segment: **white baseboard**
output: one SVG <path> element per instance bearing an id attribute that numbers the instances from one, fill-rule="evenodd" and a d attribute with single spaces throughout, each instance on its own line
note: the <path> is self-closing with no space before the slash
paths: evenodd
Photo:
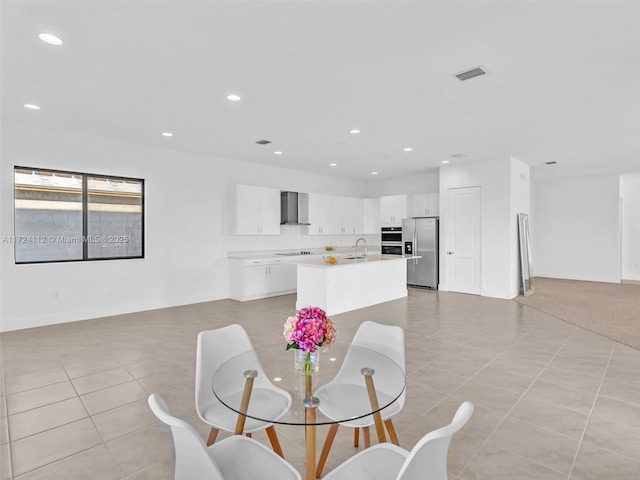
<path id="1" fill-rule="evenodd" d="M 623 281 L 627 280 L 636 281 L 640 281 L 640 273 L 623 273 L 622 275 L 622 279 Z"/>
<path id="2" fill-rule="evenodd" d="M 535 272 L 535 277 L 542 277 L 558 279 L 576 280 L 585 281 L 590 281 L 612 283 L 621 283 L 621 277 L 613 275 L 587 274 L 563 273 Z M 535 279 L 534 281 L 534 289 L 535 287 Z"/>

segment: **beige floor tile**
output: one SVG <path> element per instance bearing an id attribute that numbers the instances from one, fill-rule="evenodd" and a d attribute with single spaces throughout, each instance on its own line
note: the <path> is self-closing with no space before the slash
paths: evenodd
<path id="1" fill-rule="evenodd" d="M 600 394 L 605 396 L 614 398 L 623 401 L 640 405 L 640 377 L 637 373 L 633 374 L 625 371 L 623 372 L 611 370 L 606 374 L 601 387 Z"/>
<path id="2" fill-rule="evenodd" d="M 449 393 L 459 387 L 469 379 L 468 377 L 426 366 L 407 376 L 407 382 L 419 384 L 444 393 Z"/>
<path id="3" fill-rule="evenodd" d="M 568 474 L 578 448 L 579 440 L 555 433 L 549 430 L 538 427 L 530 423 L 521 421 L 511 417 L 507 417 L 493 434 L 489 438 L 489 443 L 510 451 L 562 473 Z"/>
<path id="4" fill-rule="evenodd" d="M 507 390 L 511 391 L 518 394 L 522 394 L 533 382 L 535 378 L 534 376 L 524 376 L 489 366 L 483 369 L 472 378 L 474 382 L 484 383 Z"/>
<path id="5" fill-rule="evenodd" d="M 9 422 L 11 441 L 13 441 L 79 420 L 88 416 L 87 412 L 82 403 L 77 397 L 48 405 L 24 412 L 9 416 Z"/>
<path id="6" fill-rule="evenodd" d="M 82 395 L 107 388 L 133 380 L 133 378 L 123 367 L 118 368 L 78 378 L 71 380 L 79 395 Z"/>
<path id="7" fill-rule="evenodd" d="M 552 431 L 575 438 L 579 440 L 583 434 L 587 423 L 588 415 L 583 413 L 568 409 L 525 395 L 517 404 L 510 413 L 509 416 L 532 423 Z"/>
<path id="8" fill-rule="evenodd" d="M 77 394 L 70 381 L 66 381 L 42 387 L 7 396 L 7 410 L 10 415 L 16 414 L 22 412 L 75 397 Z"/>
<path id="9" fill-rule="evenodd" d="M 571 480 L 601 480 L 605 479 L 626 480 L 637 480 L 640 476 L 640 461 L 638 461 L 638 457 L 632 458 L 621 456 L 606 450 L 587 443 L 582 443 L 576 459 L 575 465 L 571 473 Z"/>
<path id="10" fill-rule="evenodd" d="M 9 442 L 8 425 L 7 417 L 0 417 L 0 445 L 3 445 Z"/>
<path id="11" fill-rule="evenodd" d="M 5 381 L 6 395 L 22 392 L 44 386 L 62 382 L 68 379 L 66 372 L 60 367 L 56 367 L 23 375 L 13 376 L 6 376 Z"/>
<path id="12" fill-rule="evenodd" d="M 157 421 L 155 417 L 149 409 L 146 398 L 128 404 L 93 416 L 92 418 L 102 438 L 105 442 L 139 430 L 156 423 Z"/>
<path id="13" fill-rule="evenodd" d="M 505 415 L 478 404 L 474 404 L 474 412 L 467 424 L 463 427 L 462 431 L 479 439 L 486 440 L 499 424 Z M 420 420 L 430 419 L 425 433 L 441 427 L 449 423 L 452 419 L 459 406 L 468 399 L 460 398 L 451 395 L 424 415 Z"/>
<path id="14" fill-rule="evenodd" d="M 155 464 L 164 462 L 169 458 L 173 458 L 174 453 L 172 437 L 169 429 L 158 425 L 154 425 L 147 428 L 114 440 L 107 442 L 107 447 L 112 457 L 124 476 L 130 475 L 149 467 Z"/>
<path id="15" fill-rule="evenodd" d="M 581 374 L 593 376 L 599 379 L 601 379 L 606 369 L 607 364 L 607 360 L 597 360 L 593 361 L 588 359 L 578 358 L 572 356 L 559 354 L 554 357 L 550 365 L 551 366 L 555 366 Z"/>
<path id="16" fill-rule="evenodd" d="M 640 405 L 621 401 L 600 395 L 592 413 L 593 417 L 619 423 L 640 429 Z"/>
<path id="17" fill-rule="evenodd" d="M 601 384 L 602 378 L 597 376 L 587 375 L 568 369 L 560 367 L 552 363 L 548 368 L 546 368 L 540 376 L 539 380 L 570 388 L 594 393 L 598 392 Z"/>
<path id="18" fill-rule="evenodd" d="M 578 390 L 547 382 L 541 380 L 537 380 L 528 391 L 527 396 L 538 399 L 580 412 L 587 414 L 591 412 L 595 398 L 595 393 L 586 392 L 582 390 Z"/>
<path id="19" fill-rule="evenodd" d="M 92 422 L 88 418 L 21 439 L 11 443 L 14 472 L 17 476 L 100 444 L 101 440 Z"/>
<path id="20" fill-rule="evenodd" d="M 467 466 L 458 476 L 462 480 L 567 480 L 567 475 L 553 470 L 547 467 L 516 454 L 490 444 L 485 444 Z"/>
<path id="21" fill-rule="evenodd" d="M 520 394 L 475 380 L 474 378 L 451 393 L 452 396 L 469 401 L 475 404 L 503 414 L 506 414 L 515 404 L 520 397 Z"/>
<path id="22" fill-rule="evenodd" d="M 89 414 L 93 415 L 104 412 L 108 410 L 128 404 L 140 399 L 147 398 L 149 394 L 136 380 L 95 392 L 80 396 Z"/>
<path id="23" fill-rule="evenodd" d="M 12 476 L 11 461 L 9 449 L 9 444 L 0 445 L 0 480 L 11 480 Z"/>
<path id="24" fill-rule="evenodd" d="M 125 476 L 125 480 L 174 480 L 174 475 L 171 464 L 167 464 L 157 463 L 126 477 Z"/>
<path id="25" fill-rule="evenodd" d="M 636 459 L 640 458 L 639 454 L 640 438 L 640 429 L 631 427 L 625 424 L 613 422 L 598 417 L 592 416 L 587 427 L 583 441 L 615 452 Z"/>
<path id="26" fill-rule="evenodd" d="M 459 431 L 453 438 L 449 448 L 447 460 L 447 468 L 450 473 L 455 474 L 459 474 L 483 445 L 483 441 L 477 438 Z"/>
<path id="27" fill-rule="evenodd" d="M 99 480 L 119 480 L 122 478 L 120 472 L 103 444 L 97 446 L 54 462 L 15 478 L 18 480 L 88 480 L 92 479 Z"/>
<path id="28" fill-rule="evenodd" d="M 106 357 L 104 358 L 90 358 L 89 360 L 78 363 L 67 364 L 63 366 L 71 379 L 81 377 L 121 367 L 121 364 L 111 357 Z"/>

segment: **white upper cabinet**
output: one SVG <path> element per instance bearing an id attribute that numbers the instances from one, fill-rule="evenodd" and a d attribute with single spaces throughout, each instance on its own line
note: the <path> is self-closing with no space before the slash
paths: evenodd
<path id="1" fill-rule="evenodd" d="M 332 209 L 336 220 L 335 233 L 342 234 L 358 234 L 362 232 L 363 226 L 363 199 L 354 197 L 334 196 L 332 199 Z"/>
<path id="2" fill-rule="evenodd" d="M 363 226 L 363 199 L 353 197 L 339 196 L 323 194 L 309 193 L 309 223 L 311 224 L 308 231 L 309 234 L 329 234 L 333 235 L 348 234 L 358 234 L 362 232 Z"/>
<path id="3" fill-rule="evenodd" d="M 411 217 L 439 216 L 439 194 L 437 193 L 415 194 L 411 195 L 411 203 L 409 211 Z"/>
<path id="4" fill-rule="evenodd" d="M 238 235 L 280 235 L 280 189 L 243 185 L 234 185 L 231 189 L 230 208 L 231 233 Z"/>
<path id="5" fill-rule="evenodd" d="M 363 201 L 363 225 L 362 234 L 380 234 L 380 209 L 379 207 L 380 203 L 378 198 L 365 198 Z"/>
<path id="6" fill-rule="evenodd" d="M 309 222 L 310 224 L 308 232 L 310 234 L 333 234 L 333 223 L 331 218 L 332 212 L 331 206 L 332 202 L 330 195 L 313 193 L 309 193 L 308 198 Z"/>
<path id="7" fill-rule="evenodd" d="M 408 217 L 407 202 L 407 195 L 391 195 L 389 196 L 384 196 L 380 197 L 380 220 L 381 226 L 402 226 L 402 220 Z"/>

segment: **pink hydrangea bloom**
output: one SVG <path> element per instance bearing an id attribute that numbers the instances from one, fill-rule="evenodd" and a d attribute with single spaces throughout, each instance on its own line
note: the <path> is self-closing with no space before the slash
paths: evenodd
<path id="1" fill-rule="evenodd" d="M 284 325 L 284 336 L 288 344 L 287 348 L 296 348 L 308 352 L 315 352 L 318 346 L 329 346 L 335 339 L 336 331 L 334 326 L 323 310 L 317 307 L 307 307 L 300 310 L 296 315 L 288 317 Z"/>

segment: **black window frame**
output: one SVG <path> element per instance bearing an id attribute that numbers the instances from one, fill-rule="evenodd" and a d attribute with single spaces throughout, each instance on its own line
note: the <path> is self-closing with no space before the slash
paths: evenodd
<path id="1" fill-rule="evenodd" d="M 140 178 L 128 177 L 112 175 L 87 173 L 65 170 L 14 165 L 14 177 L 13 181 L 14 187 L 14 219 L 13 224 L 14 238 L 16 238 L 15 232 L 16 226 L 16 208 L 15 204 L 16 194 L 16 189 L 15 174 L 20 169 L 73 175 L 81 177 L 82 181 L 82 189 L 81 193 L 82 201 L 82 258 L 70 259 L 17 261 L 16 256 L 16 250 L 17 242 L 14 242 L 14 263 L 17 265 L 86 262 L 110 260 L 133 260 L 145 258 L 145 180 Z M 84 240 L 88 238 L 88 208 L 89 202 L 88 181 L 88 177 L 102 179 L 110 179 L 118 181 L 128 181 L 139 182 L 141 186 L 141 247 L 140 255 L 130 256 L 122 256 L 90 258 L 88 255 L 88 242 Z"/>

